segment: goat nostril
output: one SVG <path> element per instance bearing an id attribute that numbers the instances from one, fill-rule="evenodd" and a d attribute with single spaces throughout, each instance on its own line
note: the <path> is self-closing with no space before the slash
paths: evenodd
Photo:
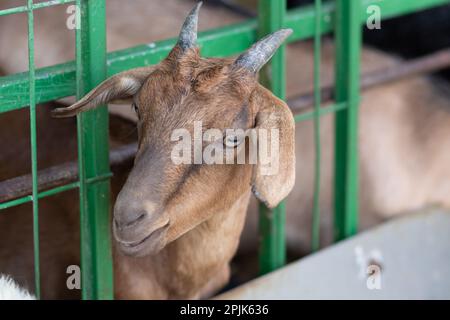
<path id="1" fill-rule="evenodd" d="M 133 225 L 144 219 L 144 218 L 146 215 L 147 214 L 143 213 L 140 215 L 134 220 L 125 224 L 125 227 L 128 227 Z"/>
<path id="2" fill-rule="evenodd" d="M 114 219 L 114 221 L 116 228 L 121 229 L 130 227 L 135 225 L 139 222 L 143 220 L 146 216 L 146 214 L 145 213 L 141 213 L 137 218 L 130 220 L 126 219 L 120 220 Z"/>

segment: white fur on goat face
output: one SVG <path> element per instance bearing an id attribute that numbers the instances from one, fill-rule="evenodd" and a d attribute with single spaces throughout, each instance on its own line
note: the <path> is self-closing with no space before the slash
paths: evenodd
<path id="1" fill-rule="evenodd" d="M 35 300 L 36 298 L 25 289 L 21 288 L 12 278 L 8 276 L 0 275 L 0 300 Z"/>

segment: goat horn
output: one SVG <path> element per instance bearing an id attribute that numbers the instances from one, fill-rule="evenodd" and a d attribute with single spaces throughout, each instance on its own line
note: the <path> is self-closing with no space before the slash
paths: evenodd
<path id="1" fill-rule="evenodd" d="M 269 61 L 274 54 L 278 48 L 288 36 L 292 34 L 292 29 L 282 29 L 268 35 L 260 40 L 245 52 L 240 55 L 235 61 L 234 64 L 237 66 L 245 68 L 255 74 Z"/>
<path id="2" fill-rule="evenodd" d="M 197 34 L 198 16 L 199 10 L 202 4 L 201 0 L 191 11 L 184 22 L 179 36 L 178 45 L 184 50 L 191 48 L 196 46 L 197 38 Z"/>

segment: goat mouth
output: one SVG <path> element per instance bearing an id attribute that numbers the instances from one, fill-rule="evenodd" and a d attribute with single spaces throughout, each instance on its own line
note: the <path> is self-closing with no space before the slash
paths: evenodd
<path id="1" fill-rule="evenodd" d="M 163 237 L 167 230 L 170 224 L 170 221 L 168 221 L 163 225 L 155 229 L 146 236 L 140 240 L 134 241 L 124 241 L 119 238 L 116 233 L 115 238 L 120 245 L 121 249 L 125 254 L 135 256 L 144 256 L 144 255 L 156 253 L 164 247 Z"/>

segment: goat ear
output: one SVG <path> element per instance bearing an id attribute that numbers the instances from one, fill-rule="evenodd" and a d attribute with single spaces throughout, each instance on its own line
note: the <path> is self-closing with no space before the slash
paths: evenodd
<path id="1" fill-rule="evenodd" d="M 294 186 L 295 180 L 295 124 L 293 116 L 287 105 L 281 100 L 277 98 L 269 91 L 260 85 L 255 91 L 252 97 L 253 103 L 259 110 L 256 115 L 255 126 L 258 132 L 258 161 L 253 170 L 252 183 L 252 191 L 257 198 L 270 208 L 274 207 L 287 196 Z M 266 150 L 271 160 L 265 163 L 261 156 L 262 153 L 261 144 L 266 143 Z M 266 136 L 261 134 L 262 128 L 266 132 Z M 260 138 L 264 136 L 264 140 Z"/>
<path id="2" fill-rule="evenodd" d="M 74 116 L 81 112 L 86 111 L 107 103 L 127 100 L 137 93 L 146 79 L 148 78 L 153 70 L 153 67 L 144 67 L 127 71 L 117 74 L 106 80 L 96 87 L 80 100 L 74 104 L 68 107 L 54 109 L 52 112 L 52 116 L 58 118 Z"/>

